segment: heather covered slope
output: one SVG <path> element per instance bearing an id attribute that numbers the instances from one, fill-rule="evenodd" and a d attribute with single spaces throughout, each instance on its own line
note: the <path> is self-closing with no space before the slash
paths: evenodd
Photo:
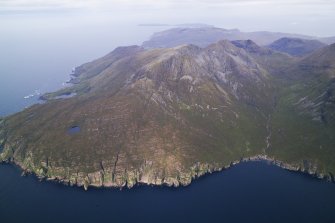
<path id="1" fill-rule="evenodd" d="M 323 174 L 334 173 L 335 164 L 331 159 L 334 155 L 333 148 L 332 125 L 324 126 L 322 120 L 314 120 L 298 112 L 300 99 L 307 93 L 307 78 L 302 78 L 298 75 L 306 74 L 314 84 L 314 78 L 324 76 L 321 68 L 316 68 L 321 74 L 304 72 L 306 60 L 314 60 L 313 56 L 297 61 L 289 56 L 260 47 L 251 41 L 241 41 L 232 43 L 228 41 L 220 41 L 205 48 L 201 48 L 193 45 L 184 45 L 172 48 L 146 50 L 135 46 L 118 48 L 106 56 L 77 68 L 74 74 L 73 86 L 44 96 L 49 99 L 46 103 L 33 106 L 21 112 L 5 118 L 0 124 L 0 137 L 3 150 L 0 154 L 1 160 L 14 162 L 26 170 L 31 171 L 42 177 L 57 179 L 77 185 L 111 186 L 118 187 L 126 186 L 131 187 L 137 182 L 152 184 L 186 185 L 195 177 L 211 171 L 221 169 L 240 159 L 262 155 L 287 162 L 294 169 L 305 169 L 314 173 Z M 334 52 L 331 45 L 323 58 L 324 52 L 319 51 L 318 59 L 327 58 Z M 58 95 L 76 93 L 76 96 L 66 99 L 56 99 Z M 331 83 L 331 68 L 328 77 L 323 79 L 325 83 Z M 81 129 L 75 133 L 70 133 L 73 126 Z M 321 64 L 324 69 L 324 61 L 316 61 L 314 67 Z M 311 135 L 315 138 L 305 139 Z M 330 97 L 326 104 L 332 101 Z"/>

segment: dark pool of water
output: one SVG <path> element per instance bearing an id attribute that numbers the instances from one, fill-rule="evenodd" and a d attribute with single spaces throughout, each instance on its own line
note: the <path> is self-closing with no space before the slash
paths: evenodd
<path id="1" fill-rule="evenodd" d="M 80 132 L 80 127 L 78 126 L 72 126 L 72 127 L 68 129 L 68 133 L 71 135 L 75 134 Z"/>
<path id="2" fill-rule="evenodd" d="M 54 99 L 66 99 L 76 96 L 76 93 L 70 93 L 72 94 L 67 94 L 55 97 Z"/>
<path id="3" fill-rule="evenodd" d="M 175 188 L 161 187 L 139 186 L 130 190 L 104 189 L 95 189 L 91 188 L 86 192 L 80 188 L 66 186 L 50 182 L 40 182 L 32 176 L 21 177 L 18 169 L 10 165 L 0 165 L 0 222 L 142 222 L 233 222 L 315 222 L 319 223 L 324 222 L 333 223 L 335 218 L 335 184 L 323 181 L 301 174 L 287 171 L 263 162 L 250 162 L 240 164 L 228 170 L 203 177 L 197 180 L 188 187 Z"/>

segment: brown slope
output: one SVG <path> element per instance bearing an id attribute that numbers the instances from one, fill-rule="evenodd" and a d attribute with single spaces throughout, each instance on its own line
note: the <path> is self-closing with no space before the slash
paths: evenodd
<path id="1" fill-rule="evenodd" d="M 208 171 L 221 168 L 242 157 L 248 157 L 262 153 L 266 147 L 267 128 L 266 121 L 272 108 L 272 87 L 268 73 L 244 49 L 238 48 L 226 40 L 203 49 L 190 45 L 168 49 L 138 50 L 112 57 L 111 61 L 105 58 L 86 65 L 77 75 L 79 85 L 89 86 L 84 93 L 77 91 L 78 95 L 72 98 L 61 100 L 51 100 L 44 104 L 34 106 L 4 120 L 3 128 L 4 149 L 1 155 L 1 160 L 11 160 L 23 168 L 39 175 L 79 185 L 112 186 L 133 186 L 136 182 L 174 185 L 190 183 L 191 179 Z M 69 134 L 69 129 L 75 126 L 80 127 L 80 132 L 73 134 Z M 101 64 L 104 68 L 98 74 L 94 73 Z M 69 91 L 77 89 L 75 84 Z"/>

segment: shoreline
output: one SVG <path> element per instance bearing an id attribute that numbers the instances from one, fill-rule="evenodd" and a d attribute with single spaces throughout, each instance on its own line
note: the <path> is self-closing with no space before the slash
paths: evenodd
<path id="1" fill-rule="evenodd" d="M 215 165 L 197 163 L 192 166 L 188 174 L 192 173 L 192 168 L 197 167 L 208 167 L 197 172 L 194 174 L 186 181 L 181 178 L 176 177 L 175 179 L 173 178 L 162 179 L 158 181 L 151 181 L 143 179 L 140 179 L 134 182 L 127 182 L 127 179 L 122 185 L 110 184 L 111 185 L 104 184 L 98 185 L 93 182 L 81 183 L 77 181 L 74 183 L 68 179 L 55 176 L 51 177 L 47 177 L 36 172 L 28 169 L 23 168 L 20 164 L 10 160 L 4 161 L 0 161 L 0 165 L 5 164 L 11 165 L 17 168 L 22 171 L 21 176 L 31 175 L 41 182 L 44 181 L 48 182 L 52 182 L 66 186 L 81 188 L 86 191 L 90 188 L 103 189 L 131 189 L 136 186 L 147 186 L 170 187 L 178 188 L 179 187 L 185 187 L 191 185 L 195 181 L 200 178 L 204 176 L 208 176 L 214 173 L 218 173 L 229 169 L 241 163 L 246 162 L 265 162 L 268 164 L 276 166 L 284 170 L 304 174 L 310 177 L 329 182 L 335 183 L 335 178 L 330 174 L 318 173 L 316 169 L 302 169 L 301 166 L 296 165 L 292 165 L 270 157 L 266 155 L 258 155 L 250 157 L 244 158 L 232 162 L 228 165 L 223 167 L 215 167 Z M 180 175 L 186 174 L 181 172 Z M 85 175 L 90 175 L 90 173 Z"/>

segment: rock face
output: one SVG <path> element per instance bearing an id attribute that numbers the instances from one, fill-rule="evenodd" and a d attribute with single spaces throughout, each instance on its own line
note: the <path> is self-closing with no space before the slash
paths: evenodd
<path id="1" fill-rule="evenodd" d="M 289 38 L 285 37 L 275 41 L 268 46 L 270 49 L 278 51 L 285 53 L 287 53 L 293 56 L 304 56 L 309 54 L 321 48 L 326 46 L 327 45 L 323 43 L 316 40 L 310 40 L 295 38 Z"/>
<path id="2" fill-rule="evenodd" d="M 331 84 L 334 73 L 330 70 L 328 75 L 324 75 L 320 67 L 317 71 L 304 72 L 305 67 L 289 56 L 261 47 L 250 41 L 231 42 L 224 40 L 203 48 L 193 45 L 184 45 L 171 48 L 147 50 L 139 46 L 122 47 L 101 58 L 77 67 L 73 75 L 72 86 L 44 96 L 46 103 L 35 105 L 0 121 L 0 145 L 4 146 L 0 154 L 0 160 L 12 162 L 18 165 L 27 172 L 32 172 L 40 177 L 63 182 L 71 185 L 105 187 L 132 187 L 137 183 L 174 186 L 187 185 L 194 179 L 208 172 L 218 171 L 244 159 L 262 157 L 286 168 L 296 170 L 302 170 L 325 177 L 335 172 L 335 168 L 333 147 L 335 140 L 333 135 L 334 129 L 330 118 L 327 125 L 301 113 L 297 95 L 307 95 L 311 86 L 305 87 L 305 77 L 301 79 L 301 73 L 306 73 L 312 81 L 322 78 L 325 84 Z M 323 58 L 329 58 L 334 47 L 330 46 L 318 56 L 314 64 L 324 64 Z M 62 94 L 77 94 L 68 99 L 58 99 Z M 326 104 L 332 103 L 332 96 L 329 96 Z M 68 133 L 74 127 L 79 129 L 74 133 Z M 314 59 L 310 56 L 305 62 Z M 329 55 L 321 57 L 327 51 Z M 285 75 L 289 70 L 290 76 Z M 329 108 L 329 115 L 333 114 Z"/>

